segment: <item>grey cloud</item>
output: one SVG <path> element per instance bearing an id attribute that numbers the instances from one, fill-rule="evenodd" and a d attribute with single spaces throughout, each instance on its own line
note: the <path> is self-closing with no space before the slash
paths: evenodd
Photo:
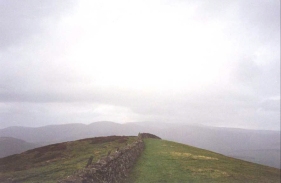
<path id="1" fill-rule="evenodd" d="M 96 91 L 91 90 L 87 92 L 86 90 L 77 92 L 73 91 L 64 92 L 59 94 L 51 91 L 44 93 L 24 96 L 22 99 L 14 99 L 14 101 L 6 102 L 11 104 L 11 108 L 1 115 L 2 127 L 9 121 L 10 125 L 15 124 L 20 125 L 23 120 L 27 122 L 36 124 L 43 121 L 44 124 L 69 122 L 81 122 L 81 118 L 85 122 L 90 122 L 97 118 L 99 114 L 91 112 L 81 114 L 78 111 L 85 106 L 90 109 L 89 106 L 94 105 L 106 104 L 118 107 L 120 106 L 131 109 L 135 114 L 139 115 L 141 120 L 173 122 L 190 123 L 199 123 L 212 125 L 231 126 L 235 125 L 240 126 L 246 126 L 250 124 L 259 128 L 265 124 L 278 124 L 278 119 L 273 116 L 268 114 L 267 109 L 256 113 L 261 107 L 260 99 L 252 96 L 241 93 L 237 93 L 230 91 L 210 91 L 209 95 L 203 92 L 191 95 L 186 94 L 182 95 L 178 94 L 160 93 L 148 94 L 135 92 L 134 94 L 130 91 L 119 90 L 113 87 L 110 91 L 100 89 Z M 70 113 L 60 113 L 60 110 L 65 110 L 70 106 L 75 106 L 75 102 L 82 104 Z M 272 109 L 281 101 L 278 101 L 273 104 L 263 103 L 263 107 Z M 47 112 L 53 108 L 54 103 L 58 103 L 57 111 Z M 41 108 L 42 110 L 36 111 Z"/>
<path id="2" fill-rule="evenodd" d="M 260 67 L 258 67 L 257 63 L 254 62 L 252 58 L 243 58 L 245 59 L 241 60 L 237 66 L 236 74 L 235 77 L 240 81 L 247 83 L 247 84 L 256 83 L 256 82 L 258 78 L 261 73 L 262 72 Z"/>
<path id="3" fill-rule="evenodd" d="M 280 1 L 273 0 L 265 1 L 257 1 L 251 0 L 253 1 L 241 1 L 239 2 L 243 5 L 240 6 L 241 18 L 243 18 L 245 22 L 244 26 L 251 30 L 254 30 L 254 32 L 258 32 L 259 36 L 265 36 L 265 38 L 268 38 L 268 36 L 272 36 L 272 34 L 279 34 L 280 28 Z M 265 30 L 267 30 L 265 35 L 264 32 L 260 32 Z"/>
<path id="4" fill-rule="evenodd" d="M 268 65 L 263 68 L 262 79 L 260 79 L 260 87 L 259 89 L 264 92 L 263 93 L 264 95 L 269 97 L 272 96 L 280 96 L 280 60 L 277 60 L 273 62 L 274 63 Z"/>
<path id="5" fill-rule="evenodd" d="M 211 121 L 221 122 L 228 123 L 232 123 L 234 119 L 241 111 L 246 110 L 251 110 L 253 111 L 258 109 L 258 104 L 257 99 L 250 96 L 246 96 L 242 94 L 236 93 L 229 91 L 219 91 L 219 89 L 214 93 L 210 92 L 209 94 L 203 93 L 199 93 L 191 95 L 172 95 L 166 94 L 163 98 L 159 97 L 153 97 L 141 98 L 144 100 L 133 104 L 132 108 L 135 112 L 143 114 L 143 115 L 148 114 L 153 115 L 162 116 L 167 119 L 175 120 L 176 119 L 182 122 L 186 121 L 195 122 L 201 121 L 207 123 L 212 123 Z"/>
<path id="6" fill-rule="evenodd" d="M 264 68 L 259 67 L 253 62 L 243 61 L 237 68 L 237 72 L 235 78 L 239 78 L 238 83 L 230 83 L 225 86 L 218 84 L 191 95 L 187 92 L 165 92 L 160 91 L 151 93 L 143 91 L 132 91 L 113 87 L 107 88 L 96 88 L 92 85 L 82 80 L 71 80 L 66 81 L 63 77 L 57 79 L 57 82 L 47 82 L 47 80 L 37 76 L 34 78 L 26 75 L 10 82 L 3 82 L 6 87 L 2 87 L 0 91 L 0 101 L 6 103 L 14 103 L 10 110 L 12 112 L 2 114 L 1 122 L 3 126 L 7 123 L 20 125 L 20 121 L 39 121 L 47 125 L 52 122 L 57 123 L 64 121 L 73 122 L 80 122 L 75 116 L 76 112 L 73 112 L 73 118 L 71 114 L 51 114 L 45 111 L 38 112 L 34 112 L 33 107 L 39 105 L 45 105 L 48 103 L 60 103 L 63 108 L 76 102 L 91 103 L 96 105 L 103 104 L 126 107 L 130 109 L 135 113 L 142 116 L 141 120 L 150 120 L 172 122 L 170 121 L 221 125 L 232 126 L 230 124 L 243 125 L 244 121 L 255 126 L 261 126 L 266 120 L 268 115 L 265 109 L 260 115 L 255 113 L 261 107 L 259 102 L 264 95 L 276 95 L 276 92 L 270 93 L 266 92 L 279 89 L 273 84 L 268 88 L 263 85 L 259 85 L 266 75 L 266 80 L 262 82 L 268 86 L 273 77 L 278 79 L 277 75 L 280 71 L 275 65 L 271 65 Z M 88 114 L 86 115 L 76 114 L 86 121 L 91 121 L 99 114 Z M 22 103 L 24 110 L 21 110 L 16 107 L 17 103 Z M 47 71 L 56 75 L 50 68 L 45 68 Z M 279 119 L 270 117 L 275 124 Z M 16 113 L 14 107 L 21 111 L 20 113 Z M 239 90 L 232 90 L 239 85 Z M 250 88 L 250 94 L 246 89 Z M 238 84 L 244 83 L 242 87 Z M 11 76 L 11 80 L 16 78 Z M 48 106 L 42 108 L 48 109 Z M 255 117 L 257 114 L 260 118 Z M 24 109 L 31 109 L 27 111 Z M 247 86 L 245 90 L 244 86 Z"/>
<path id="7" fill-rule="evenodd" d="M 5 103 L 5 106 L 1 106 L 0 102 L 0 129 L 9 126 L 38 126 L 55 124 L 60 123 L 91 123 L 99 114 L 93 112 L 90 110 L 98 105 L 83 103 L 62 103 L 58 102 L 50 103 L 39 103 L 17 102 L 10 103 Z"/>
<path id="8" fill-rule="evenodd" d="M 261 102 L 261 110 L 270 111 L 276 112 L 280 112 L 280 99 L 267 99 Z"/>
<path id="9" fill-rule="evenodd" d="M 25 1 L 18 0 L 12 1 L 4 0 L 0 2 L 0 27 L 1 25 L 0 33 L 0 48 L 3 49 L 8 47 L 14 44 L 20 43 L 21 41 L 28 40 L 30 36 L 38 33 L 46 28 L 44 24 L 48 17 L 53 17 L 54 25 L 55 27 L 55 20 L 59 19 L 60 16 L 65 10 L 73 8 L 74 2 L 73 0 L 68 1 L 56 0 L 51 0 L 47 1 L 41 0 L 23 0 Z"/>
<path id="10" fill-rule="evenodd" d="M 255 62 L 250 59 L 242 59 L 236 67 L 234 76 L 233 76 L 238 83 L 237 84 L 241 86 L 250 89 L 254 94 L 266 97 L 271 97 L 280 95 L 280 61 L 276 60 L 272 61 L 269 61 L 270 65 L 265 62 L 265 64 L 259 65 Z"/>

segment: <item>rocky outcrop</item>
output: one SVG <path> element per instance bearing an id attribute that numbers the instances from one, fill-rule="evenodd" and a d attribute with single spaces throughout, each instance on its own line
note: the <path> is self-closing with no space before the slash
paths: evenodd
<path id="1" fill-rule="evenodd" d="M 118 149 L 114 152 L 109 152 L 107 157 L 102 158 L 95 163 L 90 165 L 83 169 L 78 171 L 75 175 L 67 177 L 66 179 L 59 181 L 59 183 L 117 183 L 122 182 L 127 177 L 129 172 L 132 168 L 137 159 L 140 155 L 144 148 L 144 143 L 142 138 L 138 138 L 138 140 L 133 143 L 128 145 L 124 148 Z"/>
<path id="2" fill-rule="evenodd" d="M 146 138 L 150 138 L 161 139 L 161 138 L 155 135 L 148 133 L 139 133 L 139 137 L 143 139 Z"/>

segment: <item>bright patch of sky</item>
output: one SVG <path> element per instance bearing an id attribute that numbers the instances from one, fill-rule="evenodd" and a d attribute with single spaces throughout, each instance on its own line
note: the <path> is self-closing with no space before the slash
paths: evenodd
<path id="1" fill-rule="evenodd" d="M 201 124 L 217 126 L 280 130 L 280 2 L 272 0 L 261 2 L 252 0 L 227 2 L 215 1 L 161 1 L 155 0 L 133 1 L 125 0 L 85 1 L 81 0 L 67 1 L 11 1 L 5 0 L 0 2 L 0 128 L 17 125 L 24 126 L 40 126 L 50 124 L 71 123 L 75 122 L 88 123 L 104 120 L 109 120 L 118 122 L 147 121 Z"/>

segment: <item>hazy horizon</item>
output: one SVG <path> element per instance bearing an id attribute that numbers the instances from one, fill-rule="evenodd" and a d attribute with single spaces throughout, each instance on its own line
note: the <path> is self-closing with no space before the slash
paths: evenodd
<path id="1" fill-rule="evenodd" d="M 50 126 L 59 125 L 77 125 L 75 124 L 82 125 L 90 125 L 96 123 L 113 123 L 122 125 L 131 124 L 135 124 L 139 125 L 140 124 L 154 125 L 163 125 L 163 124 L 167 125 L 180 126 L 184 126 L 189 127 L 187 126 L 194 127 L 212 128 L 215 129 L 229 129 L 240 130 L 259 131 L 271 131 L 280 132 L 281 130 L 279 129 L 273 130 L 263 129 L 245 128 L 232 127 L 216 126 L 211 126 L 206 124 L 190 123 L 181 123 L 165 122 L 145 121 L 124 122 L 109 121 L 93 121 L 95 122 L 85 123 L 78 123 L 80 122 L 74 123 L 61 123 L 42 125 L 38 126 L 30 125 L 32 126 L 18 125 L 1 128 L 0 129 L 5 129 L 11 127 L 15 127 L 34 128 L 42 128 Z"/>
<path id="2" fill-rule="evenodd" d="M 112 121 L 122 123 L 128 122 L 151 121 L 167 123 L 196 124 L 223 127 L 280 131 L 280 1 L 273 0 L 263 1 L 217 1 L 148 0 L 138 1 L 121 0 L 117 1 L 110 0 L 98 1 L 72 0 L 68 1 L 59 0 L 39 1 L 27 0 L 17 1 L 1 0 L 0 6 L 0 129 L 11 126 L 31 126 L 35 127 L 56 124 L 79 123 L 88 124 L 97 121 Z"/>

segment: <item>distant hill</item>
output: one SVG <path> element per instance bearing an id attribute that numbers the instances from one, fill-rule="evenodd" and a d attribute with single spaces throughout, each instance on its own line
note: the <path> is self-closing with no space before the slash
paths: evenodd
<path id="1" fill-rule="evenodd" d="M 22 153 L 23 152 L 27 150 L 32 149 L 36 147 L 38 147 L 38 145 L 31 143 L 26 142 L 22 140 L 10 137 L 0 137 L 0 158 L 14 154 Z"/>
<path id="2" fill-rule="evenodd" d="M 116 135 L 134 135 L 140 132 L 146 132 L 154 134 L 164 139 L 178 142 L 213 151 L 229 156 L 253 162 L 278 168 L 280 168 L 280 131 L 271 131 L 251 130 L 227 128 L 222 128 L 190 125 L 178 124 L 141 122 L 139 123 L 130 123 L 122 124 L 111 122 L 96 122 L 88 125 L 77 124 L 53 125 L 35 128 L 23 127 L 11 127 L 3 129 L 0 129 L 0 137 L 6 136 L 21 139 L 31 143 L 49 144 L 75 140 L 92 137 Z"/>
<path id="3" fill-rule="evenodd" d="M 24 140 L 28 142 L 44 144 L 49 144 L 68 141 L 86 138 L 91 137 L 105 136 L 114 135 L 134 135 L 139 132 L 136 125 L 130 126 L 120 124 L 112 122 L 96 122 L 88 125 L 82 124 L 74 124 L 52 125 L 34 128 L 28 127 L 9 127 L 4 129 L 0 129 L 0 136 L 7 136 L 16 138 Z"/>

